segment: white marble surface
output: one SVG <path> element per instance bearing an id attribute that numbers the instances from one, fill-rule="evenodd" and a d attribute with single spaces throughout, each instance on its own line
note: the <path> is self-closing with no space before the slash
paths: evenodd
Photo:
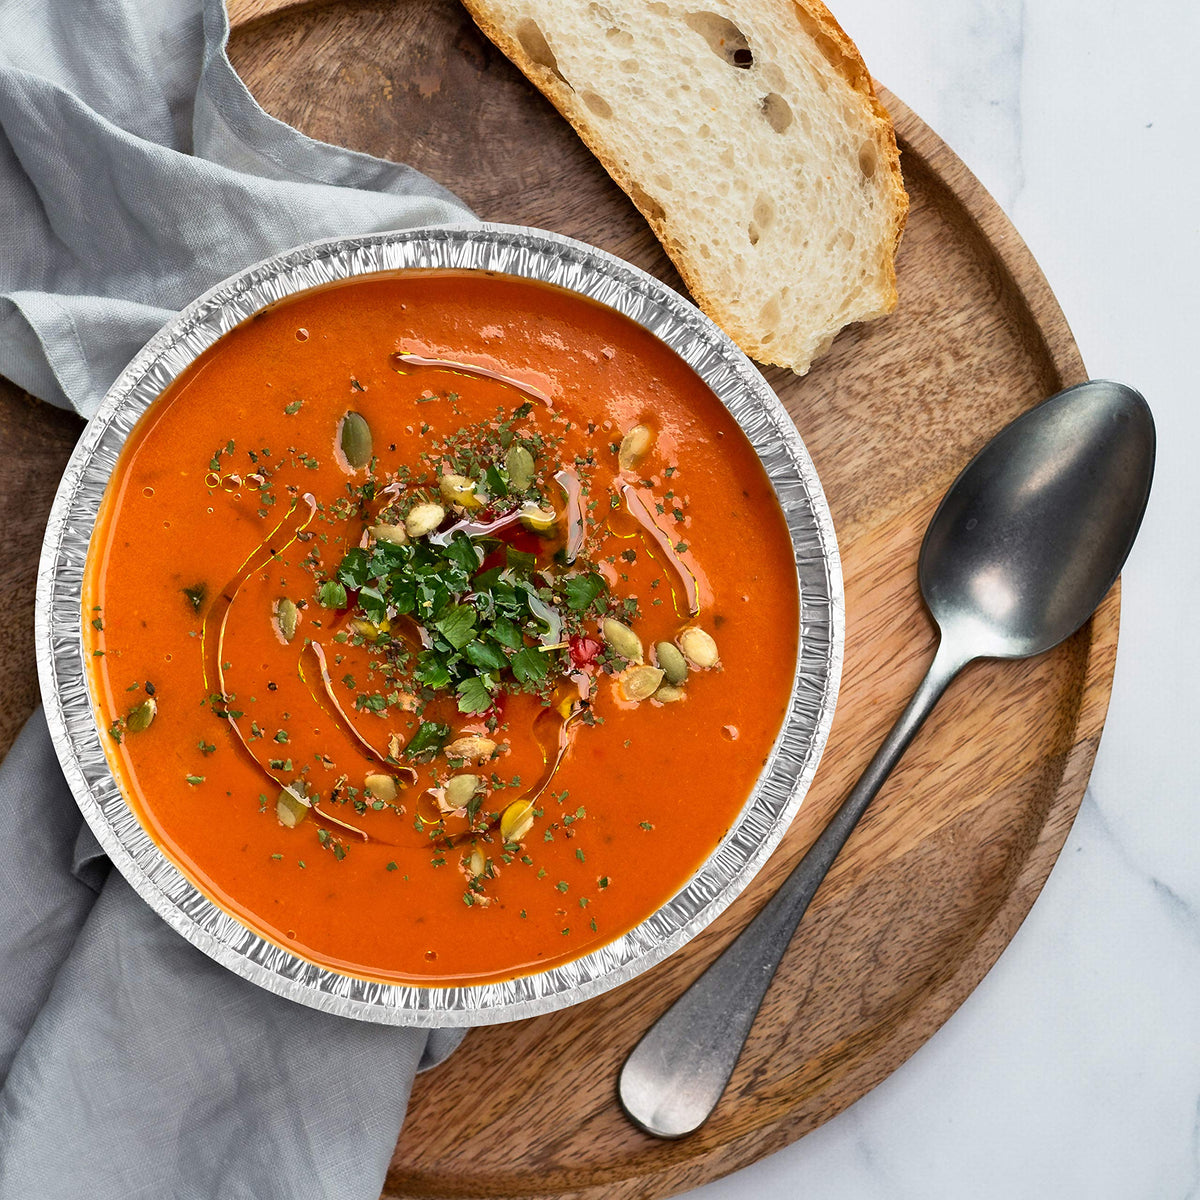
<path id="1" fill-rule="evenodd" d="M 808 1137 L 751 1167 L 689 1194 L 696 1200 L 864 1199 L 1129 1200 L 1200 1197 L 1200 805 L 1193 762 L 1200 729 L 1200 643 L 1192 600 L 1200 591 L 1200 391 L 1189 367 L 1200 310 L 1200 175 L 1194 150 L 1200 9 L 1194 0 L 1146 0 L 1137 6 L 1092 0 L 828 0 L 874 74 L 940 133 L 999 200 L 1039 260 L 1074 330 L 1090 374 L 1130 382 L 1148 396 L 1159 430 L 1159 458 L 1149 513 L 1126 569 L 1117 673 L 1108 720 L 1092 782 L 1066 847 L 1033 911 L 993 970 L 948 1024 L 884 1084 Z"/>

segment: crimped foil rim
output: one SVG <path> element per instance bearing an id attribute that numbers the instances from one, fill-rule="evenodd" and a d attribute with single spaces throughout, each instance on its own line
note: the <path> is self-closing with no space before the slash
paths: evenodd
<path id="1" fill-rule="evenodd" d="M 81 438 L 67 466 L 48 523 L 38 572 L 36 643 L 40 682 L 51 738 L 78 805 L 102 847 L 140 896 L 176 930 L 220 964 L 273 992 L 322 1010 L 383 1024 L 432 1027 L 491 1024 L 555 1011 L 605 992 L 660 962 L 717 917 L 760 870 L 798 810 L 824 750 L 836 703 L 843 659 L 844 603 L 840 560 L 830 513 L 814 467 L 794 425 L 762 375 L 722 331 L 682 296 L 631 264 L 581 242 L 547 231 L 496 224 L 435 227 L 315 242 L 268 259 L 219 284 L 166 324 L 119 376 Z M 321 967 L 257 935 L 210 900 L 171 863 L 133 815 L 109 768 L 86 681 L 81 600 L 85 560 L 99 505 L 121 448 L 133 425 L 160 391 L 217 338 L 269 303 L 311 287 L 359 275 L 409 268 L 477 269 L 514 275 L 562 286 L 620 311 L 659 337 L 697 371 L 747 433 L 774 484 L 793 542 L 801 601 L 800 650 L 786 718 L 763 772 L 736 822 L 689 883 L 635 929 L 586 956 L 541 972 L 498 983 L 442 987 L 382 983 Z"/>

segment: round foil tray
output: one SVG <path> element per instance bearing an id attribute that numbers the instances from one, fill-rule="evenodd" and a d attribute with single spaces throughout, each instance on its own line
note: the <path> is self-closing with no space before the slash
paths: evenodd
<path id="1" fill-rule="evenodd" d="M 170 321 L 121 373 L 77 445 L 59 487 L 45 536 L 38 574 L 36 644 L 41 689 L 54 746 L 80 809 L 106 853 L 140 896 L 176 930 L 215 961 L 270 991 L 325 1011 L 389 1025 L 464 1026 L 491 1024 L 556 1011 L 615 987 L 666 958 L 719 915 L 762 867 L 798 810 L 817 767 L 832 722 L 843 657 L 844 607 L 840 561 L 830 514 L 814 467 L 790 417 L 756 368 L 722 331 L 682 296 L 634 266 L 578 241 L 548 232 L 512 226 L 485 224 L 421 229 L 312 243 L 267 260 L 221 283 Z M 365 274 L 408 268 L 470 269 L 508 274 L 564 287 L 618 310 L 654 334 L 688 363 L 732 413 L 755 448 L 776 490 L 793 542 L 800 597 L 800 648 L 787 713 L 766 765 L 734 825 L 687 885 L 633 930 L 576 961 L 504 982 L 453 986 L 391 985 L 329 970 L 285 950 L 243 925 L 208 898 L 165 855 L 137 821 L 109 767 L 86 680 L 82 634 L 82 581 L 96 515 L 122 446 L 138 419 L 167 385 L 219 337 L 270 303 L 314 286 Z"/>

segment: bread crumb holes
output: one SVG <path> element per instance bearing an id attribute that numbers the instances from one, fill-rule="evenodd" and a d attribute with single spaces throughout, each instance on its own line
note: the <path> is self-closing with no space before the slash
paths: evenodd
<path id="1" fill-rule="evenodd" d="M 748 69 L 753 65 L 754 57 L 744 33 L 730 20 L 711 11 L 699 11 L 686 14 L 684 19 L 688 27 L 705 39 L 711 50 L 730 65 L 740 69 Z"/>
<path id="2" fill-rule="evenodd" d="M 793 111 L 783 96 L 776 92 L 771 92 L 764 96 L 760 103 L 761 112 L 769 125 L 777 134 L 782 134 L 789 128 L 793 121 Z"/>
<path id="3" fill-rule="evenodd" d="M 580 94 L 580 98 L 588 109 L 595 115 L 604 119 L 612 118 L 613 113 L 610 105 L 603 97 L 596 93 L 589 91 Z"/>

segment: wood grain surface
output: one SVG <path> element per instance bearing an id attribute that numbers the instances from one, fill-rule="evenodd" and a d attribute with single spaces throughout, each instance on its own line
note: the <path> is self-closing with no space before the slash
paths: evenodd
<path id="1" fill-rule="evenodd" d="M 789 951 L 723 1101 L 708 1124 L 692 1138 L 665 1144 L 638 1133 L 622 1117 L 615 1096 L 616 1070 L 644 1030 L 739 930 L 794 864 L 857 777 L 921 676 L 933 650 L 934 632 L 917 591 L 915 563 L 923 530 L 947 484 L 984 441 L 1017 413 L 1086 374 L 1065 320 L 1028 250 L 989 196 L 939 139 L 896 99 L 883 95 L 897 123 L 912 211 L 898 262 L 900 309 L 885 321 L 848 329 L 803 380 L 773 368 L 766 372 L 808 445 L 830 500 L 843 558 L 847 609 L 845 669 L 837 717 L 814 787 L 781 847 L 741 899 L 688 947 L 644 976 L 566 1013 L 471 1032 L 447 1064 L 418 1079 L 384 1192 L 385 1197 L 659 1197 L 705 1182 L 783 1146 L 845 1108 L 910 1056 L 964 1000 L 1008 943 L 1050 871 L 1080 802 L 1103 726 L 1115 657 L 1119 604 L 1116 588 L 1090 624 L 1059 649 L 1032 662 L 972 665 L 949 691 L 836 863 Z M 545 227 L 601 246 L 680 288 L 678 277 L 640 216 L 546 101 L 478 32 L 454 0 L 365 0 L 295 5 L 282 0 L 231 0 L 233 63 L 263 107 L 311 135 L 417 166 L 455 191 L 483 218 Z M 35 700 L 31 626 L 32 584 L 41 525 L 79 422 L 0 388 L 0 427 L 8 452 L 0 481 L 5 602 L 0 629 L 10 668 L 0 685 L 2 751 Z"/>

